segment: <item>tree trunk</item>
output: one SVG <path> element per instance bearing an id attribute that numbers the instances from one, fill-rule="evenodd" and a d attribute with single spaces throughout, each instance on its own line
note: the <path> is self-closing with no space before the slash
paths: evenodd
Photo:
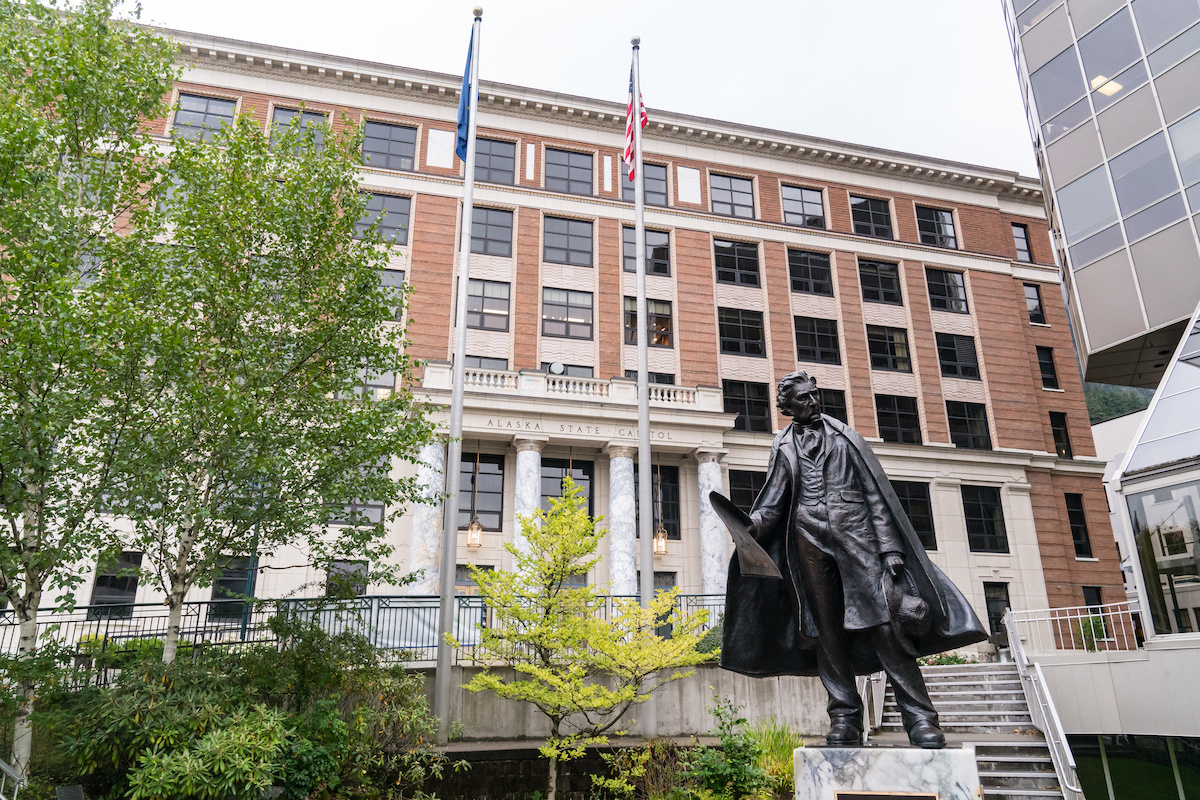
<path id="1" fill-rule="evenodd" d="M 182 605 L 184 593 L 181 586 L 176 587 L 173 582 L 172 589 L 168 596 L 169 613 L 167 630 L 164 643 L 163 658 L 163 663 L 169 664 L 175 661 L 181 629 Z"/>
<path id="2" fill-rule="evenodd" d="M 35 686 L 31 675 L 27 674 L 22 680 L 19 689 L 19 701 L 16 709 L 12 753 L 13 767 L 27 779 L 31 755 L 33 731 L 30 717 L 34 710 Z M 18 659 L 30 659 L 34 658 L 37 642 L 37 620 L 41 594 L 39 589 L 26 595 L 25 601 L 14 609 L 19 617 L 19 634 Z"/>
<path id="3" fill-rule="evenodd" d="M 552 755 L 549 760 L 548 791 L 547 796 L 547 800 L 556 800 L 557 784 L 557 765 L 558 761 L 556 756 Z"/>

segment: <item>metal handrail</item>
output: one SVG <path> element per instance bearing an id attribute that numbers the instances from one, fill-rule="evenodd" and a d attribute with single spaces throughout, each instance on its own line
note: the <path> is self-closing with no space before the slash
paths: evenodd
<path id="1" fill-rule="evenodd" d="M 0 759 L 0 800 L 16 800 L 20 790 L 25 786 L 26 782 L 25 778 L 19 774 L 16 770 L 4 761 Z M 11 796 L 9 794 L 9 783 L 10 779 L 12 783 Z"/>
<path id="2" fill-rule="evenodd" d="M 1039 663 L 1029 661 L 1012 610 L 1008 609 L 1005 614 L 1004 621 L 1008 635 L 1010 648 L 1017 667 L 1033 723 L 1045 736 L 1053 763 L 1066 800 L 1085 800 L 1076 770 L 1076 764 L 1057 711 Z"/>

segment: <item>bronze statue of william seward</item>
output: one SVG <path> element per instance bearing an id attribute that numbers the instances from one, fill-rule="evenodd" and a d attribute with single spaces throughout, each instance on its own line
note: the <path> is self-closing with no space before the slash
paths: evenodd
<path id="1" fill-rule="evenodd" d="M 827 740 L 832 746 L 861 744 L 863 707 L 854 676 L 884 670 L 891 680 L 911 744 L 928 748 L 941 748 L 946 743 L 915 658 L 985 640 L 986 630 L 962 594 L 929 560 L 875 455 L 860 435 L 836 419 L 821 414 L 814 379 L 802 371 L 780 380 L 777 406 L 794 421 L 774 440 L 766 482 L 746 522 L 750 534 L 782 574 L 782 580 L 764 577 L 734 556 L 729 567 L 721 667 L 752 676 L 819 675 L 828 693 L 831 728 Z"/>

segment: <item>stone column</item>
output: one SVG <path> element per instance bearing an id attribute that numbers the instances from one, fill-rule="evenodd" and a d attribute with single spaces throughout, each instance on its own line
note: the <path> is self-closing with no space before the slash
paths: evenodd
<path id="1" fill-rule="evenodd" d="M 547 438 L 515 437 L 513 444 L 517 451 L 514 506 L 514 544 L 521 553 L 527 552 L 528 544 L 522 530 L 521 515 L 531 514 L 539 508 L 541 479 L 541 452 L 546 444 Z"/>
<path id="2" fill-rule="evenodd" d="M 624 444 L 610 444 L 605 448 L 609 456 L 609 494 L 608 513 L 605 520 L 608 529 L 609 547 L 608 561 L 610 590 L 613 595 L 634 595 L 638 594 L 636 552 L 636 518 L 634 468 L 635 448 Z"/>
<path id="3" fill-rule="evenodd" d="M 424 571 L 421 578 L 406 588 L 409 595 L 437 595 L 439 591 L 440 555 L 443 526 L 443 506 L 442 495 L 445 488 L 445 471 L 446 449 L 442 443 L 435 442 L 425 445 L 420 452 L 416 478 L 423 501 L 414 505 L 412 516 L 412 528 L 408 568 L 410 572 Z M 457 470 L 453 477 L 457 480 Z"/>
<path id="4" fill-rule="evenodd" d="M 720 461 L 724 454 L 725 450 L 697 450 L 692 453 L 698 463 L 702 594 L 725 594 L 728 565 L 727 541 L 728 535 L 725 527 L 713 508 L 709 498 L 710 491 L 723 491 Z"/>

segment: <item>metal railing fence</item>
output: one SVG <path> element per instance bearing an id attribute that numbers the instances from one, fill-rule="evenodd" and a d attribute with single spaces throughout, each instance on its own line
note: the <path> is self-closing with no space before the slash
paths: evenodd
<path id="1" fill-rule="evenodd" d="M 1045 655 L 1066 651 L 1096 652 L 1118 650 L 1124 651 L 1139 649 L 1140 645 L 1129 603 L 1121 602 L 1095 606 L 1082 606 L 1019 611 L 1010 611 L 1024 651 L 1030 655 Z"/>

